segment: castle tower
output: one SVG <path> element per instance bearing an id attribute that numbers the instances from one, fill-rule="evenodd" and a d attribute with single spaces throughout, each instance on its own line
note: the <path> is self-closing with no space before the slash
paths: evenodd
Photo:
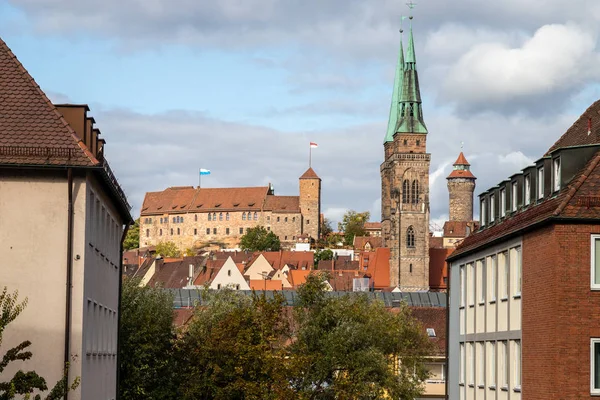
<path id="1" fill-rule="evenodd" d="M 316 241 L 320 238 L 320 224 L 321 202 L 321 180 L 312 168 L 309 168 L 299 179 L 299 200 L 302 217 L 302 233 L 308 235 Z"/>
<path id="2" fill-rule="evenodd" d="M 449 194 L 449 221 L 454 221 L 469 222 L 473 220 L 473 195 L 476 184 L 475 183 L 476 177 L 470 172 L 470 166 L 462 151 L 453 165 L 453 170 L 447 178 L 447 183 Z"/>
<path id="3" fill-rule="evenodd" d="M 406 58 L 403 53 L 402 40 L 394 84 L 388 127 L 384 142 L 384 161 L 381 166 L 382 192 L 382 234 L 385 246 L 391 249 L 390 266 L 390 281 L 392 286 L 397 286 L 403 291 L 429 290 L 429 178 L 430 156 L 426 151 L 427 128 L 424 122 L 417 69 L 413 33 L 411 27 Z"/>

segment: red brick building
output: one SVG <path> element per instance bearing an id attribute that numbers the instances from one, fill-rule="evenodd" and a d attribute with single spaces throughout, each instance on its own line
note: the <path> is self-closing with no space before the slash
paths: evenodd
<path id="1" fill-rule="evenodd" d="M 450 264 L 449 347 L 449 394 L 451 399 L 581 399 L 600 395 L 600 217 L 600 100 L 592 105 L 537 162 L 480 195 L 480 229 L 462 242 L 448 259 Z"/>

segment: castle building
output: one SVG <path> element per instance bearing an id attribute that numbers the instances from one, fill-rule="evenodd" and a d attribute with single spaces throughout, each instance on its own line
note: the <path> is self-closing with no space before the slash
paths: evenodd
<path id="1" fill-rule="evenodd" d="M 151 246 L 170 241 L 175 243 L 179 249 L 198 248 L 214 245 L 227 248 L 234 248 L 238 246 L 242 235 L 251 228 L 259 225 L 276 234 L 285 247 L 292 246 L 301 235 L 307 235 L 315 241 L 320 236 L 321 180 L 311 167 L 299 179 L 299 196 L 275 196 L 273 187 L 213 188 L 171 187 L 159 192 L 146 193 L 140 215 L 140 246 Z"/>
<path id="2" fill-rule="evenodd" d="M 384 161 L 380 166 L 382 195 L 382 230 L 383 244 L 391 249 L 390 264 L 390 284 L 397 287 L 402 291 L 429 290 L 429 178 L 430 156 L 427 152 L 426 143 L 428 131 L 424 122 L 416 62 L 413 34 L 411 25 L 406 59 L 401 39 L 398 60 L 395 77 L 387 131 L 384 142 Z"/>

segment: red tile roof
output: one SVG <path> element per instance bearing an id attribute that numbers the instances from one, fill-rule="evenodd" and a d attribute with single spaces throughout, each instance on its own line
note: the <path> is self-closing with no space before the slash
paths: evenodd
<path id="1" fill-rule="evenodd" d="M 459 178 L 472 179 L 476 179 L 476 177 L 469 171 L 471 170 L 453 170 L 446 179 L 453 178 Z"/>
<path id="2" fill-rule="evenodd" d="M 462 151 L 461 152 L 453 165 L 461 165 L 470 166 L 470 165 L 466 159 Z"/>
<path id="3" fill-rule="evenodd" d="M 341 270 L 339 271 L 335 271 L 331 273 L 331 277 L 328 281 L 331 286 L 333 291 L 353 291 L 353 285 L 354 279 L 364 278 L 366 274 L 359 271 L 349 271 Z"/>
<path id="4" fill-rule="evenodd" d="M 435 332 L 435 337 L 430 338 L 435 347 L 435 355 L 445 355 L 446 351 L 446 340 L 447 336 L 446 327 L 446 309 L 443 307 L 410 307 L 412 314 L 421 324 L 425 332 L 429 328 L 433 328 Z"/>
<path id="5" fill-rule="evenodd" d="M 371 246 L 371 250 L 382 246 L 382 237 L 376 236 L 355 236 L 353 244 L 354 249 L 361 250 L 365 249 L 368 242 Z"/>
<path id="6" fill-rule="evenodd" d="M 364 229 L 367 230 L 380 230 L 382 227 L 381 222 L 365 222 L 364 225 Z"/>
<path id="7" fill-rule="evenodd" d="M 443 248 L 443 239 L 442 237 L 438 237 L 430 236 L 429 241 L 429 245 L 430 249 L 433 248 Z"/>
<path id="8" fill-rule="evenodd" d="M 319 177 L 312 168 L 310 168 L 299 178 L 302 179 L 320 179 Z"/>
<path id="9" fill-rule="evenodd" d="M 8 47 L 5 42 L 0 40 L 0 164 L 20 164 L 44 166 L 48 165 L 93 166 L 101 164 L 92 154 L 61 114 L 51 102 Z"/>
<path id="10" fill-rule="evenodd" d="M 559 148 L 568 147 L 587 145 L 597 145 L 600 141 L 600 99 L 591 105 L 574 123 L 550 148 L 545 155 L 548 155 Z M 587 130 L 591 131 L 589 135 Z M 589 129 L 591 124 L 591 130 Z"/>
<path id="11" fill-rule="evenodd" d="M 390 249 L 385 247 L 381 247 L 376 249 L 374 254 L 371 252 L 369 263 L 367 269 L 367 273 L 371 275 L 372 281 L 375 289 L 380 289 L 390 287 Z"/>
<path id="12" fill-rule="evenodd" d="M 265 201 L 264 210 L 268 211 L 288 213 L 300 213 L 300 205 L 299 196 L 275 196 L 269 195 Z"/>
<path id="13" fill-rule="evenodd" d="M 463 238 L 467 236 L 467 227 L 471 226 L 471 231 L 473 231 L 473 222 L 457 221 L 445 221 L 443 228 L 443 236 L 450 238 Z"/>
<path id="14" fill-rule="evenodd" d="M 252 261 L 247 264 L 250 265 L 257 259 L 260 254 L 262 254 L 272 267 L 277 270 L 283 268 L 286 264 L 292 269 L 312 269 L 314 262 L 314 253 L 310 251 L 286 251 L 282 250 L 278 252 L 260 252 L 254 253 Z"/>
<path id="15" fill-rule="evenodd" d="M 183 288 L 188 284 L 189 274 L 189 265 L 194 265 L 193 271 L 194 273 L 193 278 L 196 278 L 197 276 L 206 264 L 206 260 L 205 257 L 196 256 L 194 257 L 186 257 L 182 260 L 169 262 L 168 260 L 157 260 L 156 267 L 156 271 L 148 283 L 148 286 L 156 286 L 158 285 L 165 288 Z"/>
<path id="16" fill-rule="evenodd" d="M 430 290 L 443 290 L 447 289 L 447 283 L 444 282 L 444 278 L 448 276 L 446 258 L 455 250 L 451 248 L 429 248 L 429 284 Z"/>
<path id="17" fill-rule="evenodd" d="M 251 290 L 263 290 L 278 291 L 283 290 L 283 284 L 281 280 L 261 279 L 257 280 L 249 279 L 249 285 Z"/>

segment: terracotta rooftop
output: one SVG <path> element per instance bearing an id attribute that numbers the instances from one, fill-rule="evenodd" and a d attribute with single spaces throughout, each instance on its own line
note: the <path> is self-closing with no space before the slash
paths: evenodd
<path id="1" fill-rule="evenodd" d="M 446 354 L 446 309 L 443 307 L 410 307 L 413 316 L 421 323 L 423 330 L 427 332 L 428 328 L 433 329 L 435 336 L 430 338 L 435 347 L 435 355 L 441 356 Z"/>
<path id="2" fill-rule="evenodd" d="M 476 177 L 469 171 L 471 170 L 453 170 L 446 179 L 453 178 L 459 178 L 476 179 Z"/>
<path id="3" fill-rule="evenodd" d="M 198 276 L 201 270 L 206 264 L 206 257 L 194 256 L 196 257 L 186 257 L 182 260 L 172 262 L 161 260 L 157 260 L 156 271 L 148 283 L 148 286 L 155 286 L 159 285 L 164 288 L 171 288 L 175 289 L 184 287 L 188 284 L 189 272 L 189 265 L 193 265 L 194 279 Z"/>
<path id="4" fill-rule="evenodd" d="M 100 164 L 84 144 L 62 115 L 51 102 L 8 47 L 5 42 L 0 40 L 0 164 L 92 166 Z"/>
<path id="5" fill-rule="evenodd" d="M 305 173 L 301 175 L 300 179 L 320 179 L 318 175 L 316 173 L 312 168 L 309 168 Z"/>
<path id="6" fill-rule="evenodd" d="M 368 242 L 371 246 L 371 250 L 382 246 L 382 238 L 377 236 L 355 236 L 354 238 L 353 247 L 356 249 L 360 249 L 360 250 L 364 249 Z"/>
<path id="7" fill-rule="evenodd" d="M 453 165 L 459 165 L 470 166 L 470 165 L 466 159 L 462 151 L 461 152 Z"/>
<path id="8" fill-rule="evenodd" d="M 473 224 L 472 222 L 456 221 L 445 221 L 443 228 L 443 237 L 454 238 L 465 238 L 468 234 L 468 230 L 469 224 L 472 228 Z"/>
<path id="9" fill-rule="evenodd" d="M 377 230 L 382 228 L 381 222 L 365 222 L 364 225 L 364 229 L 369 230 Z"/>
<path id="10" fill-rule="evenodd" d="M 546 153 L 546 156 L 559 148 L 589 145 L 597 145 L 600 141 L 600 99 L 591 105 L 573 124 L 550 148 Z M 591 134 L 587 134 L 589 130 Z"/>
<path id="11" fill-rule="evenodd" d="M 385 247 L 381 247 L 376 249 L 374 254 L 371 253 L 367 271 L 371 276 L 373 283 L 375 289 L 385 288 L 390 286 L 390 266 L 389 262 L 390 258 L 390 249 Z"/>
<path id="12" fill-rule="evenodd" d="M 268 211 L 288 213 L 300 213 L 300 205 L 299 196 L 279 196 L 269 195 L 265 201 L 264 210 Z"/>

